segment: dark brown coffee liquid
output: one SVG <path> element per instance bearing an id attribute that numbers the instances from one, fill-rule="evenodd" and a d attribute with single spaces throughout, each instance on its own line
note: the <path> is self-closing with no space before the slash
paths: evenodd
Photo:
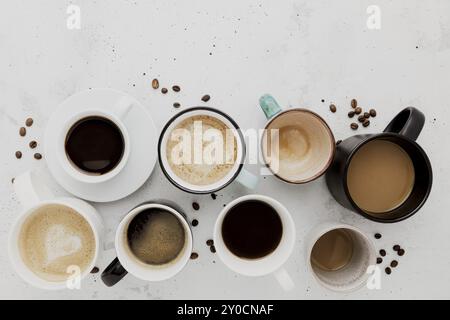
<path id="1" fill-rule="evenodd" d="M 256 259 L 264 257 L 273 252 L 278 246 L 281 240 L 283 231 L 282 222 L 276 210 L 264 202 L 254 200 L 250 200 L 238 204 L 229 211 L 224 219 L 222 226 L 222 235 L 225 244 L 230 251 L 238 257 L 250 259 Z"/>
<path id="2" fill-rule="evenodd" d="M 67 136 L 65 146 L 66 154 L 75 166 L 81 170 L 90 174 L 99 175 L 105 174 L 113 170 L 119 163 L 123 157 L 125 145 L 123 136 L 119 128 L 111 121 L 105 118 L 99 117 L 88 117 L 77 122 L 70 130 Z"/>

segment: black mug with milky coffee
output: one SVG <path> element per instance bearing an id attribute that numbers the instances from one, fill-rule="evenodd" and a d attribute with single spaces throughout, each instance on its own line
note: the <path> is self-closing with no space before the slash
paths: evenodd
<path id="1" fill-rule="evenodd" d="M 425 152 L 415 141 L 418 137 L 425 123 L 425 116 L 417 108 L 409 107 L 399 113 L 389 124 L 383 133 L 375 134 L 355 135 L 341 142 L 337 147 L 335 156 L 332 164 L 326 175 L 327 185 L 334 198 L 343 206 L 373 221 L 388 223 L 401 221 L 412 216 L 421 208 L 428 198 L 432 185 L 432 168 L 428 157 Z"/>

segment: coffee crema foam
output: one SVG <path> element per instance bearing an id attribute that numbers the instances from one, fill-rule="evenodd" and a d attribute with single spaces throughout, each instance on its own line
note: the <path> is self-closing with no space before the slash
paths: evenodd
<path id="1" fill-rule="evenodd" d="M 166 156 L 171 169 L 179 178 L 191 184 L 202 186 L 209 185 L 221 180 L 233 169 L 237 156 L 237 145 L 236 138 L 230 128 L 220 120 L 214 117 L 205 115 L 201 115 L 188 118 L 179 123 L 169 136 L 166 148 Z M 202 137 L 206 132 L 214 130 L 222 136 L 223 157 L 210 165 L 203 157 L 203 150 L 207 150 L 213 142 L 202 140 L 202 150 L 199 151 L 194 149 L 194 141 L 195 123 L 201 123 L 202 127 Z M 180 129 L 189 132 L 191 140 L 185 145 L 190 147 L 190 157 L 186 159 L 183 158 L 183 153 L 187 151 L 183 149 L 183 138 L 174 135 L 174 132 Z M 196 163 L 194 158 L 195 152 L 201 152 L 202 158 L 201 163 Z M 177 158 L 175 160 L 174 154 Z M 231 139 L 227 138 L 231 136 Z"/>
<path id="2" fill-rule="evenodd" d="M 95 236 L 91 227 L 84 217 L 74 210 L 66 206 L 60 205 L 49 205 L 41 208 L 27 218 L 24 223 L 20 231 L 19 238 L 19 246 L 21 257 L 28 268 L 39 277 L 47 281 L 54 282 L 66 281 L 70 273 L 67 272 L 68 267 L 73 266 L 79 267 L 81 272 L 85 271 L 94 258 L 96 249 L 96 243 Z"/>

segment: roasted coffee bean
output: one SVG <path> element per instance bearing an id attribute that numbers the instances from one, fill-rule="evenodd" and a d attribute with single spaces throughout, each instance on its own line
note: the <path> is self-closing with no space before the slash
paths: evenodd
<path id="1" fill-rule="evenodd" d="M 193 209 L 197 211 L 200 209 L 200 205 L 196 202 L 193 202 L 192 205 Z"/>
<path id="2" fill-rule="evenodd" d="M 370 113 L 366 112 L 364 112 L 364 117 L 368 119 L 369 117 L 370 119 Z"/>
<path id="3" fill-rule="evenodd" d="M 190 259 L 195 260 L 199 257 L 199 254 L 195 252 L 192 252 L 190 258 Z"/>
<path id="4" fill-rule="evenodd" d="M 398 266 L 398 261 L 394 260 L 390 263 L 390 267 L 395 268 Z"/>
<path id="5" fill-rule="evenodd" d="M 354 110 L 356 108 L 358 104 L 356 99 L 352 99 L 351 102 L 351 106 Z"/>
<path id="6" fill-rule="evenodd" d="M 398 251 L 401 249 L 400 245 L 394 245 L 393 248 L 393 250 L 397 252 Z"/>
<path id="7" fill-rule="evenodd" d="M 22 157 L 22 152 L 21 151 L 17 151 L 16 150 L 15 155 L 17 159 L 21 159 Z"/>
<path id="8" fill-rule="evenodd" d="M 336 106 L 333 104 L 331 104 L 330 107 L 329 106 L 331 112 L 335 113 L 337 110 Z"/>
<path id="9" fill-rule="evenodd" d="M 403 249 L 399 249 L 397 252 L 399 256 L 403 256 L 405 254 L 405 250 Z"/>
<path id="10" fill-rule="evenodd" d="M 370 109 L 369 114 L 371 115 L 369 116 L 376 117 L 377 113 L 375 109 Z"/>
<path id="11" fill-rule="evenodd" d="M 386 251 L 383 249 L 382 248 L 379 252 L 382 257 L 385 257 L 386 255 Z"/>
<path id="12" fill-rule="evenodd" d="M 176 92 L 180 92 L 181 90 L 180 86 L 176 85 L 175 84 L 172 88 L 173 91 Z"/>
<path id="13" fill-rule="evenodd" d="M 201 100 L 204 102 L 207 102 L 212 98 L 208 95 L 204 95 Z"/>
<path id="14" fill-rule="evenodd" d="M 370 120 L 366 119 L 363 123 L 363 127 L 368 127 L 370 124 Z"/>
<path id="15" fill-rule="evenodd" d="M 207 246 L 210 246 L 214 245 L 214 241 L 211 239 L 210 239 L 206 241 Z"/>
<path id="16" fill-rule="evenodd" d="M 390 275 L 392 271 L 391 268 L 387 267 L 385 270 L 386 274 L 389 275 Z"/>
<path id="17" fill-rule="evenodd" d="M 351 123 L 350 127 L 352 128 L 350 129 L 357 130 L 359 126 L 357 123 Z"/>
<path id="18" fill-rule="evenodd" d="M 32 118 L 27 118 L 25 122 L 25 123 L 27 127 L 31 127 L 33 125 L 34 121 Z"/>
<path id="19" fill-rule="evenodd" d="M 14 184 L 15 180 L 15 178 L 12 178 L 11 181 L 12 184 Z"/>
<path id="20" fill-rule="evenodd" d="M 217 195 L 214 193 L 212 193 L 211 196 L 212 199 L 215 200 L 217 199 Z"/>
<path id="21" fill-rule="evenodd" d="M 37 142 L 33 140 L 33 142 L 32 140 L 29 144 L 29 146 L 31 149 L 35 149 L 37 146 Z"/>
<path id="22" fill-rule="evenodd" d="M 355 112 L 354 111 L 350 111 L 349 113 L 348 111 L 348 116 L 349 118 L 353 118 L 355 114 Z"/>
<path id="23" fill-rule="evenodd" d="M 212 245 L 211 247 L 210 245 L 210 250 L 212 253 L 216 253 L 216 249 L 214 245 Z"/>
<path id="24" fill-rule="evenodd" d="M 194 227 L 198 226 L 199 222 L 198 220 L 194 219 L 192 222 L 192 226 Z"/>
<path id="25" fill-rule="evenodd" d="M 167 94 L 168 93 L 168 89 L 166 88 L 162 88 L 161 91 L 163 94 Z"/>
<path id="26" fill-rule="evenodd" d="M 381 264 L 383 261 L 383 259 L 379 257 L 377 259 L 377 264 Z"/>
<path id="27" fill-rule="evenodd" d="M 361 115 L 358 117 L 358 121 L 362 123 L 366 120 L 363 115 Z"/>
<path id="28" fill-rule="evenodd" d="M 356 109 L 355 107 L 355 114 L 357 114 L 357 115 L 361 114 L 362 110 L 362 108 L 361 107 L 357 107 Z"/>
<path id="29" fill-rule="evenodd" d="M 36 153 L 35 152 L 34 157 L 36 160 L 41 160 L 42 159 L 42 155 L 40 153 Z"/>
<path id="30" fill-rule="evenodd" d="M 377 233 L 374 235 L 375 239 L 381 239 L 382 237 L 383 236 L 379 233 Z"/>
<path id="31" fill-rule="evenodd" d="M 94 267 L 91 271 L 90 273 L 93 274 L 95 274 L 99 272 L 101 270 L 97 267 Z"/>
<path id="32" fill-rule="evenodd" d="M 181 104 L 177 102 L 173 104 L 174 108 L 180 108 L 181 106 Z"/>
<path id="33" fill-rule="evenodd" d="M 19 130 L 19 135 L 23 137 L 26 135 L 26 129 L 25 127 L 21 127 Z"/>
<path id="34" fill-rule="evenodd" d="M 152 88 L 156 90 L 157 89 L 159 88 L 159 83 L 158 79 L 153 79 L 152 82 Z"/>

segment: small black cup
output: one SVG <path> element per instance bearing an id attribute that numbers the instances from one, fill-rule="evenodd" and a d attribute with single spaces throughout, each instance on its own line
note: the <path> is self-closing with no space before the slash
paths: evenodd
<path id="1" fill-rule="evenodd" d="M 399 113 L 388 125 L 382 134 L 374 134 L 356 135 L 349 138 L 340 143 L 337 147 L 335 156 L 332 164 L 326 175 L 326 179 L 329 190 L 335 199 L 343 206 L 369 219 L 377 222 L 388 223 L 398 222 L 407 219 L 416 213 L 425 203 L 430 193 L 432 185 L 432 169 L 430 161 L 424 150 L 415 142 L 424 126 L 425 120 L 424 114 L 417 109 L 412 107 L 408 107 Z M 377 216 L 371 215 L 360 208 L 356 204 L 352 199 L 349 192 L 347 182 L 347 174 L 349 165 L 354 154 L 365 144 L 376 139 L 382 139 L 395 143 L 404 149 L 410 157 L 413 163 L 415 171 L 415 181 L 411 194 L 402 205 L 391 211 Z"/>

